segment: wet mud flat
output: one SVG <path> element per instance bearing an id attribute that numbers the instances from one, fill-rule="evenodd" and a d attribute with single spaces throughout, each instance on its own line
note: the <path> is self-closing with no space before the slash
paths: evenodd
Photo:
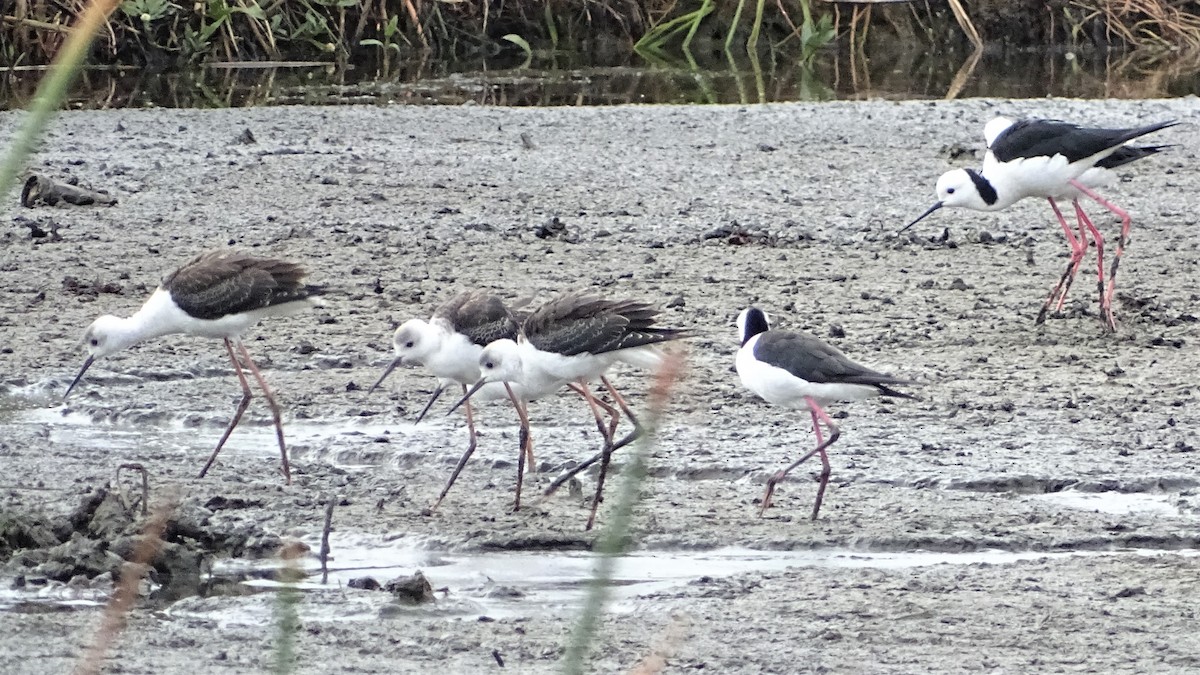
<path id="1" fill-rule="evenodd" d="M 1198 539 L 1197 276 L 1195 101 L 992 101 L 596 109 L 374 108 L 82 112 L 62 115 L 31 168 L 59 180 L 72 175 L 119 198 L 116 207 L 10 209 L 0 251 L 0 347 L 3 361 L 0 448 L 8 476 L 0 505 L 5 521 L 46 526 L 25 550 L 118 554 L 131 525 L 111 515 L 138 508 L 136 480 L 113 485 L 118 464 L 137 462 L 149 471 L 150 501 L 178 498 L 178 564 L 195 571 L 199 595 L 151 601 L 133 613 L 112 657 L 127 672 L 255 672 L 271 667 L 275 594 L 211 590 L 240 566 L 270 566 L 278 542 L 319 542 L 326 498 L 334 497 L 334 585 L 302 591 L 299 672 L 399 672 L 500 670 L 554 672 L 576 612 L 576 597 L 544 589 L 578 588 L 595 534 L 583 532 L 587 499 L 566 490 L 511 514 L 516 438 L 513 414 L 499 403 L 480 406 L 480 449 L 441 508 L 427 511 L 467 442 L 457 414 L 411 425 L 435 382 L 415 369 L 396 371 L 386 392 L 365 393 L 390 358 L 390 330 L 463 288 L 482 285 L 514 298 L 582 287 L 659 302 L 664 322 L 699 332 L 687 345 L 687 367 L 652 449 L 633 532 L 638 556 L 594 652 L 594 672 L 621 672 L 661 655 L 667 672 L 1070 670 L 1185 672 L 1200 668 L 1195 609 Z M 1066 263 L 1066 245 L 1047 205 L 1031 199 L 1000 215 L 942 211 L 899 239 L 893 233 L 929 205 L 938 174 L 979 161 L 957 151 L 982 146 L 982 125 L 996 113 L 1040 115 L 1118 127 L 1174 118 L 1187 123 L 1155 137 L 1177 147 L 1136 165 L 1106 193 L 1134 215 L 1133 237 L 1120 268 L 1115 336 L 1101 332 L 1090 256 L 1063 312 L 1034 327 L 1036 312 Z M 194 478 L 241 395 L 219 342 L 168 336 L 99 362 L 65 407 L 60 396 L 83 360 L 78 337 L 96 315 L 132 313 L 163 274 L 199 251 L 227 244 L 304 261 L 329 291 L 327 308 L 261 325 L 246 341 L 283 403 L 295 482 L 283 486 L 267 410 L 257 398 L 207 479 Z M 766 518 L 756 514 L 766 477 L 812 445 L 807 414 L 770 408 L 742 390 L 733 371 L 734 315 L 749 302 L 771 311 L 778 326 L 812 331 L 868 365 L 916 380 L 919 400 L 831 405 L 842 428 L 821 520 L 810 522 L 812 466 L 782 485 Z M 6 561 L 5 590 L 0 671 L 49 672 L 69 669 L 92 638 L 105 592 L 104 558 L 73 583 L 47 579 L 45 558 Z M 529 496 L 597 447 L 596 434 L 582 403 L 562 396 L 532 405 L 537 471 L 526 479 Z M 439 599 L 415 609 L 343 580 L 421 567 Z M 618 370 L 614 380 L 643 408 L 646 374 Z M 703 558 L 732 546 L 740 557 L 745 566 Z M 528 581 L 500 572 L 512 559 L 529 568 Z M 5 134 L 20 117 L 0 115 Z M 659 573 L 663 584 L 634 586 Z"/>

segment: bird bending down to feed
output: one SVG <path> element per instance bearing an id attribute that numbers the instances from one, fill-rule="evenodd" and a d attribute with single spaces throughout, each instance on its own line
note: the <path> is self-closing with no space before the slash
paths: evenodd
<path id="1" fill-rule="evenodd" d="M 500 339 L 516 339 L 519 322 L 499 297 L 482 290 L 470 290 L 457 294 L 436 309 L 430 320 L 412 319 L 397 327 L 393 339 L 395 357 L 367 394 L 378 388 L 397 366 L 404 364 L 422 365 L 439 379 L 439 384 L 416 419 L 418 424 L 446 389 L 457 384 L 465 395 L 468 386 L 480 378 L 479 357 L 485 345 Z M 468 446 L 447 484 L 431 508 L 438 508 L 477 446 L 477 438 L 471 405 L 468 400 L 464 405 L 469 437 Z M 505 397 L 507 392 L 497 383 L 483 394 L 489 398 Z"/>
<path id="2" fill-rule="evenodd" d="M 282 260 L 256 257 L 230 250 L 203 253 L 167 276 L 140 309 L 127 319 L 106 314 L 98 318 L 87 328 L 83 340 L 90 355 L 64 395 L 64 400 L 96 359 L 112 354 L 151 338 L 178 333 L 222 339 L 242 388 L 243 397 L 231 421 L 199 475 L 204 476 L 248 407 L 252 394 L 242 367 L 250 370 L 268 402 L 274 419 L 285 479 L 290 484 L 290 470 L 282 427 L 280 409 L 273 394 L 242 343 L 241 335 L 264 318 L 287 315 L 318 304 L 323 288 L 301 283 L 306 272 L 300 265 Z"/>
<path id="3" fill-rule="evenodd" d="M 625 400 L 604 374 L 617 361 L 652 369 L 663 360 L 658 345 L 687 336 L 685 331 L 655 325 L 656 309 L 648 303 L 630 300 L 612 301 L 584 292 L 563 294 L 543 304 L 526 317 L 517 340 L 500 340 L 485 347 L 480 357 L 481 377 L 459 403 L 463 402 L 488 383 L 502 382 L 508 390 L 520 421 L 520 440 L 523 451 L 519 457 L 515 508 L 519 508 L 523 461 L 531 452 L 527 402 L 553 393 L 564 386 L 573 385 L 588 402 L 604 442 L 599 458 L 601 462 L 596 494 L 587 525 L 589 530 L 594 522 L 612 452 L 637 438 L 642 428 Z M 613 442 L 621 413 L 591 394 L 587 383 L 598 378 L 617 404 L 634 426 L 634 430 L 620 441 Z M 606 425 L 601 412 L 602 408 L 611 419 Z"/>
<path id="4" fill-rule="evenodd" d="M 816 448 L 774 475 L 768 480 L 759 515 L 769 509 L 775 488 L 793 469 L 814 455 L 819 455 L 822 465 L 819 485 L 812 512 L 812 520 L 817 519 L 831 471 L 826 451 L 839 438 L 839 429 L 822 408 L 823 404 L 834 401 L 854 401 L 877 396 L 916 398 L 911 395 L 895 390 L 892 385 L 912 384 L 907 381 L 874 371 L 853 362 L 837 349 L 810 335 L 791 331 L 770 330 L 766 313 L 752 306 L 740 312 L 737 323 L 742 343 L 736 357 L 736 369 L 744 386 L 769 403 L 795 409 L 808 406 L 817 440 Z M 822 422 L 830 434 L 827 440 L 821 430 Z"/>
<path id="5" fill-rule="evenodd" d="M 1130 141 L 1177 124 L 1172 120 L 1140 127 L 1115 129 L 1087 128 L 1066 122 L 1036 119 L 1011 120 L 1001 117 L 987 123 L 984 132 L 988 147 L 982 169 L 957 169 L 944 173 L 936 182 L 937 202 L 904 228 L 901 233 L 942 207 L 960 207 L 983 211 L 1002 210 L 1027 197 L 1043 197 L 1049 201 L 1071 247 L 1071 262 L 1039 313 L 1037 322 L 1042 323 L 1051 306 L 1062 306 L 1068 289 L 1088 245 L 1086 231 L 1097 243 L 1101 318 L 1107 330 L 1117 329 L 1112 307 L 1117 269 L 1128 239 L 1131 222 L 1129 214 L 1092 190 L 1112 179 L 1111 170 L 1158 152 L 1168 146 L 1129 146 Z M 1120 218 L 1122 227 L 1106 287 L 1103 270 L 1103 238 L 1077 202 L 1081 195 L 1090 198 Z M 1080 237 L 1076 239 L 1055 200 L 1068 198 L 1073 200 Z"/>

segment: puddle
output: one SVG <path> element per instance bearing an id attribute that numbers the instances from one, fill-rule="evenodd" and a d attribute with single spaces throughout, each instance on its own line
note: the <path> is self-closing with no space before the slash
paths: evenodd
<path id="1" fill-rule="evenodd" d="M 47 613 L 95 608 L 105 605 L 111 588 L 98 588 L 89 586 L 77 587 L 59 583 L 51 583 L 36 589 L 30 587 L 14 588 L 11 578 L 5 578 L 0 585 L 0 612 Z"/>
<path id="2" fill-rule="evenodd" d="M 384 613 L 404 612 L 422 616 L 514 618 L 539 614 L 568 614 L 579 610 L 599 557 L 589 552 L 547 551 L 456 553 L 423 550 L 412 540 L 377 543 L 333 539 L 328 585 L 321 586 L 319 563 L 314 557 L 304 561 L 308 580 L 296 585 L 310 597 L 299 609 L 304 617 L 331 620 L 374 620 Z M 937 565 L 1010 564 L 1019 561 L 1085 555 L 1198 555 L 1200 551 L 1161 551 L 1144 549 L 1101 552 L 1030 552 L 984 551 L 964 553 L 916 552 L 862 552 L 850 550 L 760 551 L 743 548 L 724 548 L 708 551 L 641 551 L 618 558 L 610 588 L 610 612 L 633 613 L 652 595 L 705 578 L 721 578 L 746 573 L 778 572 L 793 567 L 896 570 Z M 272 593 L 248 597 L 233 611 L 230 598 L 188 599 L 173 608 L 174 613 L 236 623 L 265 624 L 272 620 Z M 368 576 L 383 584 L 394 578 L 412 574 L 421 569 L 434 589 L 438 601 L 431 606 L 409 607 L 392 602 L 387 592 L 348 590 L 349 580 Z M 279 564 L 274 561 L 259 562 L 233 561 L 215 566 L 214 575 L 235 578 L 251 577 L 243 583 L 266 591 L 280 586 L 277 582 L 252 577 L 269 575 Z"/>
<path id="3" fill-rule="evenodd" d="M 51 443 L 80 448 L 89 453 L 111 454 L 126 451 L 145 454 L 148 449 L 200 456 L 198 452 L 211 450 L 223 428 L 220 424 L 195 424 L 155 411 L 140 416 L 137 410 L 121 410 L 117 421 L 96 421 L 92 416 L 75 412 L 64 413 L 62 407 L 41 407 L 29 409 L 10 408 L 0 423 L 8 427 L 26 426 L 40 429 Z M 284 429 L 290 453 L 294 458 L 341 440 L 357 441 L 362 444 L 375 446 L 376 438 L 428 438 L 454 430 L 448 421 L 444 424 L 423 422 L 419 427 L 401 420 L 386 424 L 347 420 L 334 423 L 296 420 L 285 422 Z M 253 421 L 244 418 L 222 452 L 222 457 L 253 456 L 278 456 L 278 447 L 273 425 L 268 420 Z M 347 462 L 338 462 L 334 456 L 324 458 L 344 468 L 377 464 L 363 461 L 352 452 Z"/>
<path id="4" fill-rule="evenodd" d="M 101 419 L 79 412 L 64 412 L 63 407 L 30 407 L 15 405 L 10 398 L 8 408 L 0 408 L 0 431 L 21 427 L 81 456 L 100 455 L 132 461 L 158 452 L 202 462 L 223 431 L 225 421 L 220 416 L 198 422 L 196 416 L 182 417 L 156 409 L 143 411 L 131 407 L 112 414 L 115 419 Z M 295 461 L 328 463 L 346 470 L 359 470 L 386 465 L 405 466 L 428 461 L 433 453 L 452 466 L 469 438 L 460 416 L 427 418 L 418 425 L 406 420 L 371 421 L 375 418 L 357 418 L 285 421 L 284 430 L 290 458 Z M 268 419 L 243 419 L 221 453 L 222 461 L 233 462 L 239 457 L 276 458 L 279 452 L 274 427 Z M 577 445 L 580 433 L 590 432 L 592 427 L 581 423 L 573 425 L 538 425 L 536 435 L 546 451 L 538 459 L 556 466 L 578 457 L 570 449 Z M 515 461 L 516 421 L 482 430 L 480 446 L 473 461 Z"/>
<path id="5" fill-rule="evenodd" d="M 333 536 L 328 584 L 321 585 L 319 561 L 311 555 L 302 562 L 307 579 L 293 586 L 305 596 L 298 609 L 303 619 L 335 621 L 365 621 L 403 614 L 429 618 L 455 618 L 487 616 L 494 619 L 573 614 L 581 607 L 599 556 L 589 552 L 538 551 L 463 553 L 425 550 L 412 538 L 383 542 Z M 993 550 L 962 553 L 928 552 L 864 552 L 845 549 L 766 551 L 732 547 L 704 551 L 639 551 L 617 558 L 610 588 L 608 612 L 634 613 L 645 603 L 657 603 L 656 595 L 703 579 L 722 578 L 741 574 L 778 572 L 791 568 L 900 570 L 939 565 L 1011 564 L 1019 561 L 1087 556 L 1123 556 L 1200 555 L 1200 550 L 1127 549 L 1110 551 L 1017 552 Z M 231 560 L 214 564 L 212 576 L 241 584 L 248 594 L 185 598 L 166 609 L 170 615 L 210 620 L 219 625 L 270 625 L 275 619 L 277 582 L 270 580 L 279 566 L 278 561 Z M 53 585 L 34 591 L 6 586 L 0 593 L 0 611 L 33 612 L 71 611 L 102 606 L 106 598 L 106 590 Z M 414 607 L 393 601 L 386 591 L 362 591 L 349 588 L 350 580 L 370 576 L 382 585 L 395 578 L 409 576 L 420 569 L 435 590 L 436 603 Z M 307 542 L 316 550 L 320 544 L 314 539 Z"/>
<path id="6" fill-rule="evenodd" d="M 1030 499 L 1071 508 L 1113 515 L 1160 515 L 1178 517 L 1184 515 L 1174 503 L 1178 496 L 1159 494 L 1135 493 L 1125 493 L 1113 491 L 1095 492 L 1061 491 L 1052 493 L 1029 496 Z"/>

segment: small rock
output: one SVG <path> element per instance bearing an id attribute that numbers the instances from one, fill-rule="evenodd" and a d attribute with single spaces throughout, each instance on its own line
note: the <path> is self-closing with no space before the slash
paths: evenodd
<path id="1" fill-rule="evenodd" d="M 361 577 L 359 578 L 353 578 L 348 581 L 347 585 L 351 588 L 370 591 L 377 591 L 382 589 L 383 587 L 378 581 L 371 577 Z"/>
<path id="2" fill-rule="evenodd" d="M 534 235 L 540 239 L 558 238 L 565 234 L 567 228 L 565 224 L 556 216 L 548 221 L 539 225 L 534 230 Z"/>
<path id="3" fill-rule="evenodd" d="M 420 570 L 408 577 L 399 577 L 386 583 L 384 589 L 389 592 L 400 601 L 412 604 L 423 604 L 433 602 L 434 598 L 432 586 Z"/>

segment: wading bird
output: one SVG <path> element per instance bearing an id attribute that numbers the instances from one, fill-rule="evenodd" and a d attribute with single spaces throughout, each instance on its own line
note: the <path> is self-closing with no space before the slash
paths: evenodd
<path id="1" fill-rule="evenodd" d="M 243 333 L 266 317 L 287 315 L 318 304 L 323 288 L 301 283 L 306 271 L 298 264 L 282 260 L 256 257 L 234 251 L 222 250 L 201 254 L 166 277 L 141 308 L 128 319 L 104 314 L 88 327 L 82 340 L 90 355 L 64 395 L 64 400 L 96 360 L 152 338 L 177 333 L 222 339 L 242 388 L 243 397 L 231 421 L 199 475 L 205 475 L 249 405 L 252 395 L 243 367 L 252 373 L 269 405 L 274 419 L 285 479 L 290 484 L 290 469 L 277 401 L 240 339 Z"/>
<path id="2" fill-rule="evenodd" d="M 595 496 L 587 528 L 593 525 L 612 451 L 637 437 L 642 431 L 635 415 L 604 373 L 618 361 L 649 368 L 655 367 L 663 360 L 658 345 L 688 336 L 684 330 L 655 326 L 656 309 L 648 303 L 630 300 L 612 301 L 584 292 L 562 295 L 542 305 L 526 317 L 517 340 L 500 340 L 485 347 L 480 357 L 481 377 L 460 403 L 488 383 L 501 382 L 507 387 L 519 417 L 522 452 L 518 464 L 516 509 L 520 502 L 522 461 L 531 451 L 527 402 L 552 393 L 569 384 L 575 384 L 588 402 L 605 442 Z M 613 442 L 620 415 L 616 410 L 594 397 L 588 389 L 588 382 L 598 378 L 634 426 L 634 431 L 619 442 Z M 607 426 L 601 414 L 602 408 L 611 416 Z"/>
<path id="3" fill-rule="evenodd" d="M 1173 120 L 1135 128 L 1106 129 L 1081 127 L 1067 122 L 1036 119 L 1010 120 L 1000 116 L 984 126 L 988 146 L 982 169 L 956 169 L 943 174 L 935 184 L 939 201 L 900 231 L 906 230 L 942 207 L 959 207 L 982 211 L 1002 210 L 1027 197 L 1048 198 L 1072 249 L 1072 261 L 1040 312 L 1038 322 L 1042 322 L 1050 307 L 1065 300 L 1066 291 L 1087 246 L 1085 229 L 1096 239 L 1099 258 L 1101 318 L 1108 330 L 1117 329 L 1112 307 L 1117 268 L 1129 235 L 1131 220 L 1129 214 L 1092 190 L 1109 179 L 1111 169 L 1156 153 L 1166 146 L 1127 146 L 1130 141 L 1177 124 Z M 1102 237 L 1078 204 L 1080 195 L 1090 198 L 1120 218 L 1122 227 L 1106 288 L 1103 281 Z M 1075 238 L 1054 199 L 1073 199 L 1081 235 L 1079 241 Z"/>
<path id="4" fill-rule="evenodd" d="M 874 371 L 853 362 L 838 350 L 813 336 L 791 331 L 770 330 L 766 313 L 751 306 L 740 313 L 736 322 L 743 343 L 736 356 L 736 369 L 744 386 L 769 403 L 793 409 L 808 407 L 817 441 L 816 448 L 774 475 L 768 480 L 759 515 L 769 509 L 775 488 L 793 469 L 814 455 L 819 455 L 822 465 L 818 489 L 811 516 L 814 521 L 818 515 L 832 470 L 825 450 L 839 439 L 839 429 L 821 406 L 834 401 L 855 401 L 877 396 L 915 398 L 911 395 L 892 389 L 893 385 L 906 385 L 907 381 Z M 829 430 L 829 438 L 825 439 L 821 430 L 822 423 Z"/>

